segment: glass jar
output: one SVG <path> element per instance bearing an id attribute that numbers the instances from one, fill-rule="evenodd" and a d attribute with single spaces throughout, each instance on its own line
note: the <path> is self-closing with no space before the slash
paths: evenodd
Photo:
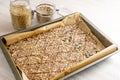
<path id="1" fill-rule="evenodd" d="M 51 20 L 55 11 L 55 5 L 49 2 L 43 2 L 37 6 L 36 9 L 36 13 L 37 19 L 39 23 L 43 23 Z"/>
<path id="2" fill-rule="evenodd" d="M 14 29 L 21 30 L 19 29 L 24 29 L 31 25 L 32 21 L 32 9 L 31 11 L 29 0 L 11 0 L 10 5 L 10 11 L 12 22 Z"/>

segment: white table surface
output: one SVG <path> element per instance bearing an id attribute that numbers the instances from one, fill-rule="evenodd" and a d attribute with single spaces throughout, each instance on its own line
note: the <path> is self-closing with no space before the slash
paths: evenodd
<path id="1" fill-rule="evenodd" d="M 91 21 L 101 30 L 109 37 L 115 42 L 119 45 L 118 46 L 120 45 L 120 28 L 119 30 L 120 24 L 120 0 L 51 0 L 51 2 L 55 3 L 57 7 L 63 7 L 70 10 L 74 12 L 80 12 L 83 14 Z M 85 70 L 69 78 L 68 80 L 120 80 L 120 53 L 118 53 L 113 56 Z M 11 21 L 10 15 L 9 12 L 9 0 L 0 0 L 0 35 L 2 35 L 15 31 L 12 26 Z M 0 80 L 15 80 L 13 73 L 12 73 L 10 68 L 0 48 Z M 34 10 L 35 5 L 39 4 L 41 0 L 30 0 L 31 2 L 32 7 Z M 35 23 L 34 21 L 33 26 Z"/>

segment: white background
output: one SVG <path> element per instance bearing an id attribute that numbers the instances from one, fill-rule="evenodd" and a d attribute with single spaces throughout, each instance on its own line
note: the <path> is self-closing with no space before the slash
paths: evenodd
<path id="1" fill-rule="evenodd" d="M 51 2 L 55 3 L 58 8 L 63 8 L 68 9 L 73 12 L 80 12 L 83 14 L 91 21 L 102 31 L 115 42 L 119 45 L 118 46 L 120 45 L 120 28 L 119 30 L 120 24 L 120 0 L 51 0 Z M 75 75 L 68 79 L 69 80 L 120 80 L 120 53 L 118 53 L 108 59 L 103 61 L 96 65 Z M 9 10 L 9 0 L 0 0 L 0 35 L 2 35 L 15 31 L 12 26 L 11 21 Z M 6 60 L 0 48 L 0 80 L 15 80 L 13 74 L 10 69 Z M 35 9 L 35 6 L 39 4 L 41 0 L 30 0 L 32 9 Z M 33 22 L 33 25 L 36 24 L 34 20 Z"/>

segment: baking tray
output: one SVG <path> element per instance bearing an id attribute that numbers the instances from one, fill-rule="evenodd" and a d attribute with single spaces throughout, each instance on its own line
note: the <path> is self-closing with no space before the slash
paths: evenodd
<path id="1" fill-rule="evenodd" d="M 113 47 L 114 49 L 114 50 L 105 55 L 101 55 L 100 57 L 95 59 L 92 61 L 90 61 L 86 64 L 82 66 L 77 70 L 71 73 L 60 79 L 60 80 L 64 80 L 69 77 L 89 67 L 109 57 L 117 52 L 118 52 L 118 48 L 114 42 L 110 39 L 102 32 L 92 23 L 83 15 L 80 13 L 80 14 L 82 18 L 85 22 L 92 32 L 100 41 L 105 47 L 106 48 L 108 48 L 109 46 L 110 51 Z M 51 24 L 59 21 L 63 20 L 66 16 L 59 18 L 52 21 L 46 23 L 40 24 L 35 25 L 23 30 L 21 30 L 14 32 L 1 36 L 0 37 L 0 46 L 3 52 L 10 67 L 16 79 L 17 80 L 23 80 L 21 74 L 22 76 L 22 72 L 19 70 L 20 69 L 16 67 L 11 57 L 10 58 L 10 54 L 8 50 L 7 49 L 6 44 L 5 46 L 6 40 L 5 42 L 4 36 L 12 34 L 17 33 L 23 32 L 30 31 L 34 30 L 45 25 Z"/>

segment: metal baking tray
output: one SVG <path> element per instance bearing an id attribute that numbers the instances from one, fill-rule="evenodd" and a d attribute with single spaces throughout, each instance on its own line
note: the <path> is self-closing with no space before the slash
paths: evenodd
<path id="1" fill-rule="evenodd" d="M 79 69 L 71 73 L 60 79 L 60 80 L 64 80 L 69 77 L 87 68 L 105 59 L 109 57 L 117 52 L 118 52 L 118 48 L 113 41 L 112 41 L 107 37 L 106 36 L 103 32 L 102 32 L 92 23 L 83 15 L 80 13 L 80 14 L 82 18 L 88 26 L 92 32 L 101 42 L 106 48 L 112 45 L 115 45 L 115 50 L 111 53 L 107 55 L 100 57 L 102 58 L 97 59 L 94 61 L 86 65 L 85 65 Z M 10 58 L 10 53 L 9 53 L 5 44 L 7 42 L 4 40 L 4 36 L 16 33 L 30 31 L 38 28 L 42 26 L 57 22 L 63 20 L 66 16 L 59 18 L 52 21 L 46 23 L 40 24 L 35 25 L 23 30 L 21 30 L 14 32 L 1 36 L 0 37 L 0 46 L 2 50 L 4 55 L 5 55 L 7 61 L 16 79 L 17 80 L 23 80 L 21 75 L 22 73 L 20 71 L 15 65 L 11 57 Z"/>

